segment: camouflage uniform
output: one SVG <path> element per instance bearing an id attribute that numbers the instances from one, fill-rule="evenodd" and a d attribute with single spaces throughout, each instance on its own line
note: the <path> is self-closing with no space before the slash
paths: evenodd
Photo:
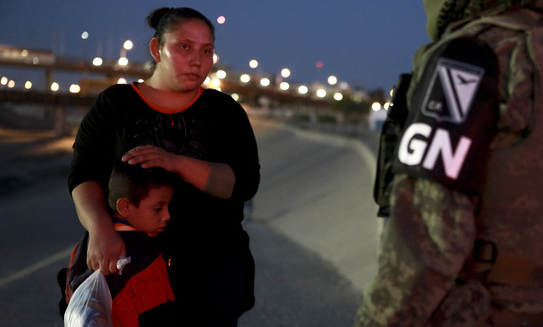
<path id="1" fill-rule="evenodd" d="M 525 22 L 527 17 L 536 21 L 542 21 L 543 1 L 466 0 L 424 1 L 428 14 L 436 14 L 428 20 L 428 31 L 433 43 L 421 49 L 416 55 L 413 75 L 407 97 L 409 104 L 424 67 L 438 43 L 451 38 L 469 36 L 474 37 L 490 47 L 498 58 L 497 94 L 499 111 L 496 129 L 488 146 L 489 152 L 484 171 L 479 172 L 484 178 L 475 195 L 453 190 L 433 180 L 408 174 L 395 175 L 391 198 L 391 213 L 381 237 L 378 256 L 378 274 L 365 290 L 364 303 L 357 313 L 355 326 L 543 326 L 543 193 L 543 140 L 543 110 L 541 89 L 543 76 L 538 71 L 537 60 L 543 61 L 543 52 L 538 53 L 528 44 L 532 41 L 543 43 L 543 35 L 489 23 L 472 24 L 475 20 L 499 16 L 508 11 L 510 19 Z M 527 16 L 515 16 L 518 10 Z M 475 13 L 484 18 L 472 18 Z"/>

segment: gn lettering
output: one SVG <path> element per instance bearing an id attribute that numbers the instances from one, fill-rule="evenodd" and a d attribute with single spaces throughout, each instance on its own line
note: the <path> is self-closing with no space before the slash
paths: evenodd
<path id="1" fill-rule="evenodd" d="M 400 162 L 406 165 L 413 166 L 418 165 L 422 163 L 422 167 L 430 171 L 434 169 L 438 158 L 441 153 L 445 173 L 449 178 L 456 179 L 464 162 L 466 156 L 471 145 L 471 141 L 469 138 L 462 136 L 459 141 L 454 151 L 451 142 L 449 133 L 446 129 L 437 128 L 432 138 L 429 137 L 433 134 L 431 126 L 421 123 L 414 123 L 407 128 L 401 140 L 398 155 Z"/>

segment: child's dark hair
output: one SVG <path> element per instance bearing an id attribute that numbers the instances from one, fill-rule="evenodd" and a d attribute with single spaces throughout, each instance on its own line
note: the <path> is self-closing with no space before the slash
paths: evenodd
<path id="1" fill-rule="evenodd" d="M 184 21 L 192 19 L 198 19 L 206 23 L 210 30 L 214 40 L 215 40 L 214 27 L 212 23 L 201 13 L 193 9 L 184 7 L 174 8 L 163 7 L 152 11 L 146 19 L 148 24 L 151 28 L 155 29 L 155 33 L 153 37 L 157 39 L 161 46 L 164 39 L 164 35 L 172 30 L 174 26 Z"/>
<path id="2" fill-rule="evenodd" d="M 116 203 L 121 198 L 126 198 L 134 205 L 138 207 L 141 200 L 147 197 L 149 192 L 152 188 L 164 185 L 168 185 L 172 186 L 172 174 L 160 168 L 143 169 L 138 165 L 130 165 L 123 162 L 119 162 L 114 167 L 111 174 L 108 186 L 108 202 L 109 208 L 112 212 L 116 212 Z"/>

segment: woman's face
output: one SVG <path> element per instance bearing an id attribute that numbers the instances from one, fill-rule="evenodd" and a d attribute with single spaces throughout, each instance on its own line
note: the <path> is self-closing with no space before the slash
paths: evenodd
<path id="1" fill-rule="evenodd" d="M 214 42 L 212 33 L 206 23 L 198 19 L 192 19 L 179 24 L 173 28 L 171 32 L 165 34 L 163 44 L 158 50 L 159 56 L 157 65 L 164 84 L 168 89 L 179 92 L 190 91 L 196 89 L 203 83 L 210 71 L 213 65 Z"/>

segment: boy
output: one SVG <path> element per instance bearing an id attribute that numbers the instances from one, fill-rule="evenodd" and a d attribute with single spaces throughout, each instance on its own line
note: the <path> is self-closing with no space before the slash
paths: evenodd
<path id="1" fill-rule="evenodd" d="M 115 228 L 124 240 L 126 245 L 126 256 L 131 261 L 124 268 L 121 275 L 110 275 L 106 276 L 112 299 L 112 318 L 114 326 L 163 326 L 172 323 L 174 295 L 169 283 L 166 265 L 161 254 L 153 244 L 152 237 L 163 231 L 170 217 L 168 207 L 173 194 L 170 175 L 162 169 L 147 170 L 120 162 L 114 167 L 109 182 L 108 203 L 111 210 Z M 86 233 L 73 251 L 67 275 L 66 292 L 66 304 L 75 290 L 93 271 L 87 267 L 86 260 L 88 233 Z"/>

